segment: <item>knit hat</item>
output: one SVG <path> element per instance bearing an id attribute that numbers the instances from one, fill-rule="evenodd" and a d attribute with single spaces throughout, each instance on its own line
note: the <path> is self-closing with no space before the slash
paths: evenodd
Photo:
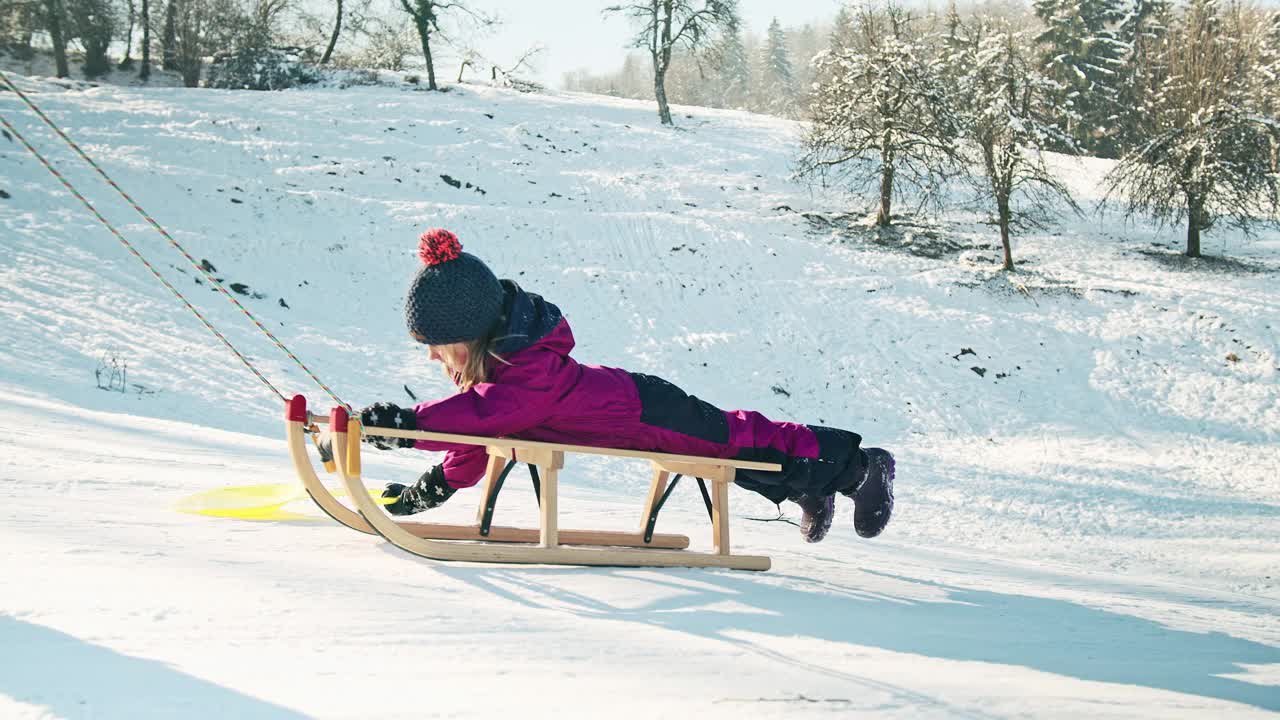
<path id="1" fill-rule="evenodd" d="M 462 251 L 460 242 L 452 232 L 439 228 L 426 231 L 420 237 L 418 254 L 424 264 L 413 280 L 406 299 L 406 320 L 409 332 L 418 341 L 426 344 L 441 345 L 478 339 L 491 333 L 501 314 L 504 292 L 496 276 L 480 259 Z"/>

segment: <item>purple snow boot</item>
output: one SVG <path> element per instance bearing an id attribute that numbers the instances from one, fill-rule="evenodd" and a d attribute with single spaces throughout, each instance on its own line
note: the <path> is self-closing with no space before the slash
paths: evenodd
<path id="1" fill-rule="evenodd" d="M 895 462 L 893 456 L 886 450 L 879 448 L 865 448 L 868 464 L 865 478 L 857 487 L 845 494 L 854 499 L 855 504 L 854 525 L 856 533 L 863 538 L 873 538 L 882 532 L 890 520 L 894 502 L 893 485 L 895 474 Z"/>
<path id="2" fill-rule="evenodd" d="M 834 495 L 822 497 L 807 495 L 800 495 L 790 498 L 802 508 L 802 518 L 800 524 L 800 529 L 802 536 L 807 543 L 818 543 L 827 535 L 833 520 L 835 510 Z"/>

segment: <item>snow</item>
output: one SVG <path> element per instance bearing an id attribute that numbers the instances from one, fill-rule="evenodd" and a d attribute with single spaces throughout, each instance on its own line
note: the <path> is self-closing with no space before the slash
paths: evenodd
<path id="1" fill-rule="evenodd" d="M 883 538 L 857 539 L 846 502 L 822 545 L 805 545 L 777 515 L 772 505 L 734 490 L 734 547 L 775 558 L 770 573 L 449 565 L 417 559 L 292 504 L 310 519 L 259 524 L 176 512 L 184 497 L 225 486 L 292 482 L 276 400 L 15 142 L 0 148 L 0 392 L 0 717 L 550 717 L 792 717 L 802 714 L 889 717 L 1266 717 L 1280 711 L 1280 285 L 1280 236 L 1210 233 L 1204 248 L 1227 259 L 1177 260 L 1180 232 L 1103 214 L 1072 218 L 1013 240 L 1017 274 L 998 272 L 998 238 L 977 205 L 958 196 L 944 226 L 909 226 L 894 244 L 840 240 L 835 225 L 806 221 L 801 211 L 829 218 L 872 203 L 787 180 L 800 141 L 798 124 L 744 113 L 673 107 L 679 130 L 660 129 L 651 104 L 570 93 L 528 95 L 466 84 L 438 94 L 403 86 L 323 87 L 276 93 L 72 85 L 21 76 L 20 85 L 196 257 L 263 298 L 239 298 L 348 403 L 442 396 L 448 384 L 404 333 L 401 304 L 421 228 L 446 225 L 499 272 L 558 303 L 573 322 L 582 360 L 661 374 L 717 405 L 852 429 L 899 456 L 898 508 Z M 0 93 L 0 112 L 64 172 L 284 393 L 304 392 L 318 408 L 330 402 L 278 351 L 12 96 Z M 637 462 L 573 457 L 562 475 L 562 527 L 634 528 L 648 478 Z M 659 532 L 686 532 L 704 550 L 711 540 L 697 492 L 680 487 L 659 520 Z M 367 457 L 369 484 L 414 479 L 435 458 L 405 451 Z M 1052 158 L 1083 207 L 1093 208 L 1108 162 Z M 532 489 L 515 480 L 502 495 L 500 523 L 534 525 Z M 93 373 L 105 358 L 128 362 L 128 393 L 98 390 Z M 474 493 L 461 493 L 431 518 L 465 523 L 474 513 Z M 937 231 L 962 247 L 931 258 Z"/>

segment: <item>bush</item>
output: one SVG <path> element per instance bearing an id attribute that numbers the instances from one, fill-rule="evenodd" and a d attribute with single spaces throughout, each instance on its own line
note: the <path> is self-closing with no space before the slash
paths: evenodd
<path id="1" fill-rule="evenodd" d="M 315 71 L 300 58 L 301 49 L 290 47 L 286 48 L 246 48 L 230 53 L 220 54 L 214 57 L 207 79 L 207 86 L 212 88 L 262 90 L 279 90 L 316 82 L 318 77 Z"/>

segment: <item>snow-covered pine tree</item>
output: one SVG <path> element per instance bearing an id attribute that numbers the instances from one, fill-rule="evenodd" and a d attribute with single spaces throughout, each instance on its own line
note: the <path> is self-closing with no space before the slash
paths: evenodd
<path id="1" fill-rule="evenodd" d="M 1060 86 L 1054 98 L 1059 110 L 1058 123 L 1063 126 L 1078 148 L 1113 158 L 1119 76 L 1127 49 L 1109 28 L 1124 15 L 1118 10 L 1118 0 L 1033 0 L 1034 11 L 1046 26 L 1036 39 L 1041 49 L 1042 68 Z"/>
<path id="2" fill-rule="evenodd" d="M 1171 8 L 1168 0 L 1129 0 L 1129 4 L 1116 29 L 1117 39 L 1126 50 L 1117 85 L 1118 136 L 1117 145 L 1120 152 L 1126 152 L 1142 142 L 1146 138 L 1142 109 L 1147 97 L 1164 77 L 1160 47 L 1169 25 Z"/>
<path id="3" fill-rule="evenodd" d="M 806 24 L 795 30 L 787 33 L 787 42 L 789 55 L 794 61 L 792 67 L 793 81 L 796 93 L 796 104 L 794 112 L 798 117 L 809 100 L 815 75 L 813 60 L 823 48 L 824 44 L 820 35 L 813 25 Z"/>
<path id="4" fill-rule="evenodd" d="M 1043 226 L 1057 200 L 1078 212 L 1079 208 L 1065 185 L 1047 168 L 1043 153 L 1050 149 L 1074 149 L 1073 139 L 1058 124 L 1055 103 L 1062 87 L 1046 76 L 1034 56 L 1031 40 L 1026 33 L 1014 31 L 1006 20 L 974 21 L 967 29 L 965 42 L 957 42 L 949 60 L 960 68 L 958 80 L 965 134 L 971 139 L 980 175 L 974 175 L 977 189 L 994 203 L 1003 249 L 1003 268 L 1013 270 L 1010 234 L 1014 226 Z"/>
<path id="5" fill-rule="evenodd" d="M 945 16 L 944 24 L 946 29 L 946 37 L 948 44 L 955 43 L 958 39 L 958 34 L 961 27 L 962 23 L 957 4 L 955 0 L 949 0 Z"/>
<path id="6" fill-rule="evenodd" d="M 1276 121 L 1249 109 L 1249 77 L 1257 68 L 1242 51 L 1242 38 L 1227 36 L 1216 0 L 1190 0 L 1160 45 L 1167 73 L 1142 107 L 1149 127 L 1149 139 L 1125 155 L 1105 178 L 1106 201 L 1117 199 L 1124 201 L 1126 216 L 1147 215 L 1162 223 L 1186 222 L 1186 256 L 1201 257 L 1201 234 L 1222 221 L 1247 233 L 1258 224 L 1275 225 L 1280 214 L 1280 178 L 1272 171 L 1270 152 Z"/>
<path id="7" fill-rule="evenodd" d="M 837 14 L 827 38 L 827 46 L 824 52 L 817 53 L 811 61 L 813 75 L 811 82 L 809 103 L 811 106 L 818 97 L 818 91 L 825 85 L 832 82 L 835 72 L 839 70 L 839 65 L 830 61 L 831 57 L 841 57 L 854 46 L 854 37 L 856 32 L 854 12 L 848 4 L 843 4 Z M 807 115 L 813 116 L 812 108 L 806 108 Z"/>
<path id="8" fill-rule="evenodd" d="M 828 49 L 835 54 L 840 54 L 852 46 L 854 41 L 854 36 L 856 32 L 854 13 L 848 4 L 841 6 L 833 22 L 833 26 L 828 38 Z"/>
<path id="9" fill-rule="evenodd" d="M 798 172 L 804 176 L 837 177 L 848 183 L 855 192 L 878 191 L 877 226 L 891 225 L 894 194 L 903 193 L 915 196 L 923 205 L 937 200 L 946 178 L 961 166 L 957 148 L 958 126 L 951 101 L 939 81 L 939 70 L 923 38 L 914 30 L 911 15 L 892 4 L 884 11 L 865 6 L 854 18 L 848 32 L 832 37 L 833 48 L 816 58 L 817 76 L 822 79 L 814 89 L 810 109 L 812 123 L 804 141 Z"/>
<path id="10" fill-rule="evenodd" d="M 741 28 L 735 24 L 732 28 L 726 29 L 712 51 L 715 65 L 714 89 L 713 96 L 715 104 L 720 107 L 736 109 L 744 109 L 748 106 L 751 81 L 751 73 L 750 62 L 743 42 Z"/>
<path id="11" fill-rule="evenodd" d="M 769 25 L 761 60 L 760 81 L 757 88 L 759 108 L 768 113 L 784 117 L 793 117 L 796 113 L 797 90 L 785 33 L 776 17 Z"/>

